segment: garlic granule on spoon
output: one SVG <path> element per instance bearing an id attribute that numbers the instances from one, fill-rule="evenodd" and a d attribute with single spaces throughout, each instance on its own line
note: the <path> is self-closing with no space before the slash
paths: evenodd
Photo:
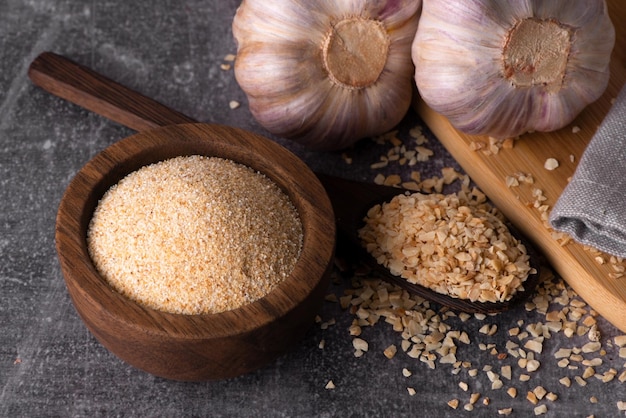
<path id="1" fill-rule="evenodd" d="M 465 133 L 487 135 L 497 138 L 508 138 L 534 131 L 549 132 L 563 127 L 571 122 L 586 106 L 599 98 L 608 85 L 610 56 L 615 42 L 615 31 L 604 0 L 529 0 L 511 1 L 489 0 L 424 0 L 422 12 L 412 50 L 417 88 L 422 98 L 431 108 L 447 117 L 453 126 Z"/>
<path id="2" fill-rule="evenodd" d="M 492 207 L 486 204 L 471 203 L 458 195 L 428 194 L 414 193 L 410 195 L 397 195 L 388 202 L 373 207 L 368 211 L 364 225 L 359 231 L 359 236 L 365 248 L 377 261 L 395 275 L 444 295 L 476 302 L 504 302 L 511 299 L 517 291 L 524 291 L 523 285 L 529 275 L 536 273 L 530 264 L 530 257 L 524 244 L 514 237 Z"/>
<path id="3" fill-rule="evenodd" d="M 294 140 L 312 149 L 333 150 L 345 148 L 362 138 L 382 134 L 395 126 L 406 113 L 411 103 L 413 66 L 411 58 L 411 46 L 417 27 L 421 0 L 351 0 L 335 1 L 313 0 L 243 0 L 233 20 L 233 33 L 238 45 L 235 72 L 236 79 L 248 98 L 250 110 L 257 121 L 272 134 Z"/>

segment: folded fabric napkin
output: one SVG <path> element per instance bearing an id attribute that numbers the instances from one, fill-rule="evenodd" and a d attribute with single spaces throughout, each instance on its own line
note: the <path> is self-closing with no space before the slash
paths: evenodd
<path id="1" fill-rule="evenodd" d="M 562 193 L 550 214 L 549 223 L 555 230 L 567 233 L 576 241 L 613 255 L 626 258 L 626 87 L 624 87 L 604 120 L 588 145 L 570 182 Z"/>

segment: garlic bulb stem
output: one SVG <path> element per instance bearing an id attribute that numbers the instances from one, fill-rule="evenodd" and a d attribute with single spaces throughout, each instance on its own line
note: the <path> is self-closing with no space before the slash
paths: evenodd
<path id="1" fill-rule="evenodd" d="M 571 36 L 570 30 L 557 22 L 552 20 L 540 20 L 533 18 L 527 18 L 516 23 L 508 33 L 503 50 L 503 75 L 514 85 L 519 88 L 540 85 L 546 86 L 547 90 L 551 92 L 558 92 L 562 85 L 570 50 Z"/>
<path id="2" fill-rule="evenodd" d="M 364 88 L 373 84 L 378 80 L 385 66 L 389 52 L 390 40 L 382 23 L 377 20 L 370 20 L 357 17 L 343 20 L 334 25 L 328 32 L 323 43 L 322 52 L 324 66 L 331 80 L 340 86 L 350 89 Z"/>

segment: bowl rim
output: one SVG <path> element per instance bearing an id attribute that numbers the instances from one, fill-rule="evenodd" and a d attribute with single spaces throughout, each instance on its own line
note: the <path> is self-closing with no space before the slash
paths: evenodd
<path id="1" fill-rule="evenodd" d="M 82 167 L 70 182 L 60 202 L 56 218 L 55 237 L 57 252 L 65 282 L 73 302 L 81 317 L 97 315 L 102 321 L 118 321 L 143 333 L 187 339 L 224 338 L 237 334 L 247 333 L 265 326 L 292 311 L 318 287 L 331 270 L 335 248 L 335 226 L 333 209 L 325 190 L 316 176 L 305 163 L 287 149 L 266 137 L 238 128 L 215 124 L 192 123 L 162 127 L 132 135 L 114 143 L 97 154 Z M 262 298 L 233 310 L 209 314 L 176 314 L 145 307 L 114 290 L 98 273 L 87 250 L 86 233 L 90 219 L 99 200 L 106 191 L 129 173 L 145 165 L 181 155 L 202 155 L 226 158 L 246 165 L 268 176 L 287 194 L 298 211 L 303 227 L 303 242 L 301 254 L 290 276 Z M 89 307 L 89 312 L 78 309 L 78 302 Z"/>

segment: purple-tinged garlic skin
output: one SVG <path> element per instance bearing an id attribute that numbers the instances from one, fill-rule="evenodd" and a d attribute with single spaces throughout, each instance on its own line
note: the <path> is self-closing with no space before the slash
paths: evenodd
<path id="1" fill-rule="evenodd" d="M 412 48 L 412 56 L 415 67 L 415 81 L 422 100 L 435 111 L 447 117 L 454 127 L 467 134 L 486 135 L 497 138 L 513 138 L 532 131 L 550 132 L 566 126 L 588 105 L 598 99 L 605 92 L 609 78 L 609 64 L 615 41 L 615 31 L 604 0 L 520 0 L 512 1 L 490 0 L 424 0 L 418 28 Z"/>
<path id="2" fill-rule="evenodd" d="M 316 150 L 338 150 L 346 148 L 362 138 L 382 134 L 393 128 L 404 117 L 411 103 L 414 67 L 411 58 L 411 46 L 416 32 L 421 0 L 352 0 L 334 1 L 312 0 L 244 0 L 238 9 L 233 21 L 233 33 L 238 47 L 235 69 L 236 80 L 247 96 L 251 112 L 260 125 L 276 136 L 288 138 Z"/>

